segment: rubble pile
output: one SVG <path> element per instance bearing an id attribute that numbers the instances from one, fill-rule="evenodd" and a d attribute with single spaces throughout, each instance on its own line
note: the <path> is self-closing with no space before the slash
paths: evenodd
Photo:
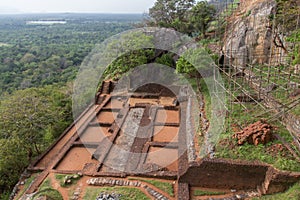
<path id="1" fill-rule="evenodd" d="M 101 178 L 100 178 L 92 178 L 88 180 L 87 179 L 87 184 L 93 186 L 106 186 L 113 187 L 117 186 L 134 187 L 139 187 L 145 189 L 150 196 L 154 197 L 154 199 L 161 200 L 167 200 L 169 199 L 159 192 L 154 189 L 156 188 L 152 188 L 148 186 L 144 183 L 138 180 L 134 181 L 122 179 Z M 107 196 L 107 193 L 106 196 L 103 196 L 99 195 L 96 200 L 105 200 L 109 197 L 112 198 L 110 197 L 112 196 Z M 110 199 L 113 200 L 117 200 L 119 199 Z"/>
<path id="2" fill-rule="evenodd" d="M 238 140 L 238 144 L 241 145 L 242 145 L 247 142 L 250 144 L 258 145 L 261 144 L 265 144 L 269 142 L 273 139 L 273 127 L 268 124 L 263 122 L 264 121 L 259 121 L 255 123 L 250 125 L 241 131 L 234 134 L 233 137 L 233 138 Z"/>
<path id="3" fill-rule="evenodd" d="M 111 194 L 103 192 L 99 194 L 97 198 L 96 196 L 96 200 L 119 200 L 121 196 L 122 195 L 118 194 L 113 193 Z"/>

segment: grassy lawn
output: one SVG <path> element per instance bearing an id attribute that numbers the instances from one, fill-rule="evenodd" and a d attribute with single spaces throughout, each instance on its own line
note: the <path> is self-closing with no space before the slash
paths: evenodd
<path id="1" fill-rule="evenodd" d="M 55 174 L 55 177 L 57 181 L 59 181 L 61 187 L 68 187 L 77 183 L 77 182 L 81 177 L 79 175 L 75 174 L 71 175 L 59 174 Z M 69 177 L 69 180 L 71 180 L 71 183 L 69 184 L 65 183 L 65 181 L 63 181 L 67 178 L 65 177 Z"/>
<path id="2" fill-rule="evenodd" d="M 52 186 L 51 185 L 51 181 L 48 177 L 47 179 L 45 179 L 39 188 L 39 190 L 48 189 L 46 188 L 51 188 Z"/>
<path id="3" fill-rule="evenodd" d="M 216 157 L 221 158 L 227 158 L 253 161 L 258 160 L 272 165 L 276 168 L 281 170 L 296 171 L 300 171 L 300 164 L 293 157 L 289 151 L 279 152 L 275 155 L 268 151 L 271 146 L 275 144 L 281 144 L 281 141 L 275 140 L 265 145 L 260 145 L 256 146 L 248 144 L 245 144 L 241 146 L 237 145 L 236 139 L 231 139 L 234 132 L 230 126 L 227 131 L 223 132 L 221 136 L 221 140 L 216 146 Z M 227 123 L 231 126 L 232 124 L 239 123 L 240 126 L 245 127 L 250 124 L 259 120 L 259 119 L 254 116 L 258 114 L 257 110 L 260 108 L 250 108 L 249 107 L 250 111 L 246 112 L 243 108 L 237 105 L 233 105 L 233 112 L 231 116 L 231 122 L 227 118 Z M 271 125 L 277 129 L 273 132 L 279 135 L 286 141 L 291 144 L 292 138 L 287 130 L 280 123 L 276 122 L 272 122 Z M 262 116 L 262 118 L 268 118 L 268 116 Z M 253 105 L 249 104 L 248 107 Z"/>
<path id="4" fill-rule="evenodd" d="M 275 66 L 277 67 L 271 66 L 272 67 L 264 66 L 254 66 L 253 71 L 258 77 L 262 77 L 262 87 L 266 87 L 272 83 L 276 83 L 278 87 L 274 90 L 271 93 L 274 98 L 279 102 L 283 104 L 289 103 L 290 102 L 294 100 L 289 97 L 289 95 L 293 90 L 293 89 L 289 87 L 289 81 L 291 81 L 295 83 L 299 83 L 299 76 L 297 75 L 289 72 L 290 69 L 286 66 Z M 296 106 L 296 107 L 290 110 L 291 113 L 296 115 L 300 115 L 300 106 Z M 268 75 L 270 71 L 270 78 Z"/>
<path id="5" fill-rule="evenodd" d="M 281 170 L 296 171 L 300 171 L 300 167 L 299 162 L 293 159 L 290 159 L 279 154 L 276 156 L 269 154 L 266 150 L 266 148 L 271 145 L 264 146 L 262 145 L 255 146 L 247 144 L 240 146 L 236 146 L 230 149 L 228 146 L 220 146 L 220 144 L 217 148 L 216 156 L 220 158 L 226 158 L 244 160 L 254 161 L 259 160 L 263 162 L 268 163 L 272 165 L 276 168 Z"/>
<path id="6" fill-rule="evenodd" d="M 63 200 L 63 198 L 61 194 L 56 190 L 50 188 L 46 188 L 48 189 L 40 190 L 35 196 L 34 194 L 33 200 L 35 200 L 39 198 L 39 197 L 46 196 L 48 200 L 49 199 L 58 200 Z"/>
<path id="7" fill-rule="evenodd" d="M 136 188 L 120 187 L 111 187 L 95 188 L 90 187 L 86 188 L 85 194 L 83 198 L 83 200 L 91 200 L 96 199 L 97 196 L 102 192 L 113 193 L 122 195 L 120 199 L 123 200 L 150 200 L 150 198 L 140 190 Z"/>
<path id="8" fill-rule="evenodd" d="M 272 117 L 272 113 L 268 113 L 261 108 L 260 106 L 253 103 L 243 103 L 243 105 L 232 103 L 234 104 L 228 105 L 229 109 L 229 114 L 226 120 L 226 130 L 221 134 L 219 143 L 216 146 L 216 157 L 221 158 L 226 158 L 252 161 L 259 160 L 266 163 L 272 164 L 276 168 L 282 170 L 296 171 L 300 171 L 300 163 L 295 160 L 289 151 L 280 152 L 275 155 L 269 152 L 268 150 L 272 145 L 277 144 L 281 144 L 281 141 L 274 140 L 274 141 L 266 145 L 261 145 L 257 146 L 246 144 L 238 147 L 236 140 L 231 138 L 234 133 L 233 126 L 236 126 L 240 128 L 244 128 L 253 123 L 261 119 L 269 119 Z M 279 135 L 281 137 L 293 147 L 292 143 L 293 139 L 285 127 L 278 122 L 273 120 L 270 124 L 275 128 L 274 133 Z M 210 112 L 211 106 L 210 96 L 204 81 L 202 80 L 200 81 L 201 87 L 201 91 L 203 95 L 205 102 L 205 110 L 208 120 L 210 117 Z M 227 88 L 229 87 L 228 81 L 224 77 L 224 81 Z M 254 92 L 249 87 L 245 86 L 246 91 Z M 235 96 L 239 95 L 239 92 L 234 93 Z M 200 137 L 199 142 L 204 140 Z M 232 90 L 234 87 L 232 84 L 231 86 Z M 239 83 L 244 85 L 247 83 Z"/>
<path id="9" fill-rule="evenodd" d="M 165 192 L 171 196 L 174 197 L 174 193 L 173 184 L 171 183 L 166 182 L 162 182 L 158 180 L 154 180 L 139 178 L 129 178 L 129 180 L 137 180 L 142 181 L 148 183 L 161 190 Z"/>

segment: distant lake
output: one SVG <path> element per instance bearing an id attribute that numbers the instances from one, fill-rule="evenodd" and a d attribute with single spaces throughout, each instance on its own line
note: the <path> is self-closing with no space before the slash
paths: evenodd
<path id="1" fill-rule="evenodd" d="M 38 21 L 27 21 L 26 24 L 29 25 L 46 25 L 61 24 L 65 24 L 68 22 L 64 21 L 54 21 L 50 20 L 52 21 L 48 20 L 40 20 Z"/>

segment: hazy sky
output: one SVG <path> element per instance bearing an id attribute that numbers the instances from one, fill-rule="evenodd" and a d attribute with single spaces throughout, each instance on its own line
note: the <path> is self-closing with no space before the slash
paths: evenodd
<path id="1" fill-rule="evenodd" d="M 7 13 L 24 12 L 28 13 L 37 12 L 85 12 L 108 13 L 142 13 L 147 11 L 154 4 L 155 0 L 0 0 L 0 13 Z"/>

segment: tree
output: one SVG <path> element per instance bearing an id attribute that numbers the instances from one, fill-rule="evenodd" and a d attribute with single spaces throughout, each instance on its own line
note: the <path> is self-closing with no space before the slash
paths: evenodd
<path id="1" fill-rule="evenodd" d="M 106 78 L 112 78 L 117 79 L 121 78 L 121 76 L 130 70 L 134 68 L 147 63 L 149 59 L 150 58 L 154 57 L 154 50 L 150 49 L 142 49 L 144 50 L 139 50 L 131 52 L 122 56 L 117 59 L 110 65 L 105 73 L 107 75 Z"/>
<path id="2" fill-rule="evenodd" d="M 149 9 L 149 15 L 151 18 L 150 25 L 154 25 L 162 27 L 173 28 L 178 31 L 185 32 L 188 20 L 187 18 L 188 14 L 187 14 L 191 9 L 196 1 L 194 0 L 157 0 L 155 4 L 152 8 Z"/>
<path id="3" fill-rule="evenodd" d="M 50 100 L 45 98 L 45 99 L 40 98 L 39 90 L 35 89 L 26 89 L 26 90 L 15 92 L 13 95 L 1 102 L 0 115 L 1 122 L 0 123 L 0 128 L 6 132 L 1 135 L 2 138 L 8 139 L 12 137 L 14 138 L 18 138 L 24 142 L 28 157 L 29 162 L 34 154 L 34 152 L 40 155 L 40 149 L 38 145 L 41 141 L 43 137 L 43 133 L 47 128 L 50 124 L 54 123 L 54 116 L 50 116 L 55 114 L 51 111 L 51 107 Z"/>
<path id="4" fill-rule="evenodd" d="M 213 61 L 207 52 L 205 48 L 198 48 L 194 49 L 190 49 L 187 51 L 177 60 L 176 65 L 176 72 L 186 74 L 190 77 L 200 77 L 204 74 L 211 74 L 212 69 Z"/>
<path id="5" fill-rule="evenodd" d="M 216 13 L 216 10 L 214 6 L 209 4 L 207 1 L 200 1 L 193 7 L 190 13 L 190 23 L 192 24 L 193 28 L 193 32 L 198 33 L 205 37 L 205 34 L 208 28 L 210 22 L 212 22 Z"/>
<path id="6" fill-rule="evenodd" d="M 24 143 L 19 139 L 15 137 L 14 138 L 6 139 L 0 139 L 0 194 L 4 191 L 10 190 L 19 179 L 19 175 L 23 172 L 24 168 L 28 165 L 28 161 L 26 157 L 26 153 L 23 149 Z"/>
<path id="7" fill-rule="evenodd" d="M 37 156 L 51 144 L 71 122 L 71 94 L 63 92 L 66 88 L 61 88 L 59 89 L 53 86 L 49 86 L 44 88 L 33 88 L 16 91 L 11 94 L 7 94 L 3 95 L 0 101 L 0 192 L 11 190 L 14 185 L 18 180 L 20 175 L 33 158 Z"/>
<path id="8" fill-rule="evenodd" d="M 166 53 L 168 54 L 164 54 L 160 57 L 156 58 L 155 62 L 159 64 L 165 65 L 171 67 L 175 67 L 175 65 L 176 65 L 174 60 L 173 58 L 173 54 L 171 53 Z"/>
<path id="9" fill-rule="evenodd" d="M 210 4 L 206 1 L 199 1 L 195 6 L 195 0 L 157 0 L 155 4 L 149 11 L 150 20 L 148 20 L 147 24 L 153 26 L 153 25 L 161 27 L 172 28 L 177 31 L 191 35 L 194 33 L 200 34 L 204 36 L 208 28 L 209 23 L 214 20 L 214 17 L 216 13 L 215 5 Z"/>
<path id="10" fill-rule="evenodd" d="M 183 58 L 185 57 L 181 57 L 177 60 L 176 65 L 176 71 L 179 73 L 188 74 L 189 76 L 193 76 L 193 74 L 197 73 L 197 71 L 192 64 L 191 64 L 185 59 Z"/>

